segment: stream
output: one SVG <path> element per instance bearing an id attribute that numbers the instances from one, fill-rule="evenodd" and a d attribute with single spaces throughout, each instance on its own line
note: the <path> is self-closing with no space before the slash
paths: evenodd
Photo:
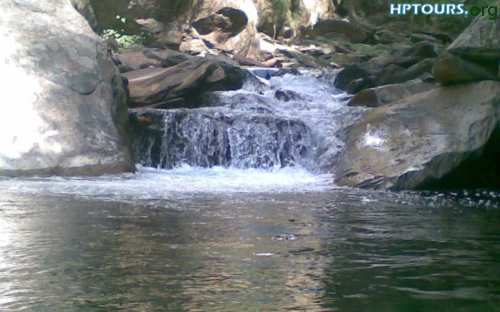
<path id="1" fill-rule="evenodd" d="M 140 162 L 135 173 L 90 178 L 76 177 L 0 178 L 0 311 L 274 311 L 351 311 L 355 312 L 438 311 L 500 311 L 500 193 L 488 190 L 437 192 L 383 192 L 337 187 L 326 169 L 342 146 L 338 131 L 353 122 L 364 110 L 345 107 L 345 95 L 332 89 L 317 75 L 287 75 L 268 79 L 266 87 L 249 85 L 243 90 L 218 93 L 206 101 L 216 104 L 192 110 L 172 110 L 161 112 L 161 126 L 151 133 L 140 133 L 136 151 Z"/>

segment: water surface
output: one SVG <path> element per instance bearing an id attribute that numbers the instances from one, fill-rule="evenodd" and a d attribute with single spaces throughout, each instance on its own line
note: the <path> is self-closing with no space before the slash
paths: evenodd
<path id="1" fill-rule="evenodd" d="M 170 171 L 143 169 L 137 174 L 89 179 L 52 178 L 20 180 L 12 179 L 0 180 L 0 311 L 358 311 L 500 311 L 500 225 L 499 194 L 485 191 L 469 194 L 431 194 L 370 192 L 338 188 L 329 185 L 330 177 L 313 175 L 301 169 L 288 169 L 272 171 L 221 169 L 198 169 L 186 167 Z"/>

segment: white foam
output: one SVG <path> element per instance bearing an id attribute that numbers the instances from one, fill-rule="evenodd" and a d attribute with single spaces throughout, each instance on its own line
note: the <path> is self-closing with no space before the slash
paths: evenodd
<path id="1" fill-rule="evenodd" d="M 216 193 L 270 193 L 293 192 L 325 191 L 332 188 L 332 176 L 325 174 L 317 176 L 299 167 L 269 170 L 251 169 L 239 169 L 215 167 L 210 169 L 185 166 L 170 170 L 147 168 L 138 166 L 138 172 L 134 174 L 113 175 L 94 178 L 64 178 L 58 177 L 23 179 L 8 179 L 0 180 L 0 193 L 7 192 L 37 194 L 72 195 L 114 200 L 158 199 L 169 198 L 183 194 Z"/>

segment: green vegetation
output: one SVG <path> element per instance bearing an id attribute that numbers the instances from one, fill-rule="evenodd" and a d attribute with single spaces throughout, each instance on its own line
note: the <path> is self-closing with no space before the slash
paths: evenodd
<path id="1" fill-rule="evenodd" d="M 126 25 L 128 21 L 126 17 L 124 17 L 117 15 L 116 18 L 118 23 L 124 27 L 118 27 L 118 29 L 106 29 L 102 31 L 101 35 L 104 39 L 109 40 L 113 40 L 117 43 L 119 48 L 125 48 L 123 49 L 135 47 L 142 46 L 148 38 L 148 36 L 145 32 L 138 35 L 136 34 L 130 34 L 126 32 Z"/>
<path id="2" fill-rule="evenodd" d="M 102 37 L 107 40 L 113 40 L 117 42 L 120 49 L 121 48 L 130 48 L 139 46 L 143 45 L 145 40 L 144 36 L 138 35 L 130 35 L 122 34 L 115 30 L 111 29 L 107 29 L 102 32 Z"/>

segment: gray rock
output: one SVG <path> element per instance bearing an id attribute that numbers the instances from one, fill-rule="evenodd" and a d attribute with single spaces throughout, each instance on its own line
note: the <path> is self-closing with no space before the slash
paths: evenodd
<path id="1" fill-rule="evenodd" d="M 0 53 L 0 69 L 5 78 L 1 85 L 5 110 L 0 119 L 0 175 L 91 175 L 127 171 L 133 166 L 127 140 L 127 122 L 126 99 L 121 79 L 100 38 L 94 34 L 87 22 L 74 8 L 69 0 L 36 1 L 32 0 L 17 1 L 3 0 L 0 4 L 2 15 L 0 22 L 0 39 L 2 46 Z"/>
<path id="2" fill-rule="evenodd" d="M 335 79 L 334 84 L 335 87 L 342 90 L 346 90 L 353 81 L 361 79 L 367 79 L 369 76 L 369 72 L 358 65 L 354 64 L 347 66 L 339 72 Z M 350 90 L 350 93 L 355 93 L 360 90 Z"/>
<path id="3" fill-rule="evenodd" d="M 348 103 L 349 106 L 356 106 L 377 107 L 391 103 L 403 98 L 411 96 L 415 94 L 427 91 L 437 87 L 435 84 L 421 81 L 422 80 L 412 80 L 398 84 L 391 84 L 363 90 L 350 99 Z"/>
<path id="4" fill-rule="evenodd" d="M 478 17 L 473 22 L 448 48 L 448 51 L 452 53 L 468 59 L 482 61 L 495 61 L 500 60 L 500 19 L 491 19 Z"/>
<path id="5" fill-rule="evenodd" d="M 431 74 L 434 65 L 435 59 L 427 58 L 407 68 L 403 68 L 393 64 L 387 66 L 377 79 L 376 85 L 380 85 L 389 84 L 399 83 L 419 78 L 424 77 Z"/>
<path id="6" fill-rule="evenodd" d="M 444 85 L 476 81 L 489 80 L 498 80 L 498 76 L 495 67 L 490 67 L 482 65 L 482 64 L 469 61 L 449 53 L 445 53 L 440 56 L 434 65 L 433 70 L 433 77 L 439 82 Z"/>
<path id="7" fill-rule="evenodd" d="M 377 108 L 369 112 L 362 121 L 351 127 L 345 133 L 345 148 L 338 158 L 334 170 L 336 181 L 339 185 L 378 189 L 414 189 L 441 178 L 450 173 L 473 154 L 481 150 L 489 140 L 495 128 L 499 126 L 498 120 L 500 115 L 500 83 L 488 81 L 478 83 L 449 87 L 442 87 L 406 98 L 394 104 Z"/>
<path id="8" fill-rule="evenodd" d="M 441 49 L 440 44 L 431 43 L 426 41 L 420 42 L 412 47 L 402 44 L 395 44 L 391 46 L 388 51 L 379 47 L 380 45 L 373 46 L 367 49 L 370 53 L 378 51 L 380 55 L 373 57 L 370 56 L 368 60 L 355 63 L 347 66 L 339 72 L 335 82 L 336 87 L 353 94 L 358 92 L 364 89 L 383 85 L 401 83 L 410 80 L 430 76 L 435 59 Z"/>

